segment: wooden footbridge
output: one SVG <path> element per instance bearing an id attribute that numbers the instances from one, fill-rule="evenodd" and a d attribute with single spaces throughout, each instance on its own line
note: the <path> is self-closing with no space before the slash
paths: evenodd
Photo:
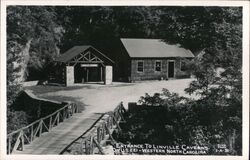
<path id="1" fill-rule="evenodd" d="M 30 124 L 29 125 L 11 133 L 7 135 L 7 154 L 105 154 L 102 147 L 108 140 L 112 143 L 115 142 L 112 136 L 112 132 L 116 129 L 120 129 L 119 124 L 120 121 L 123 120 L 123 114 L 126 110 L 124 108 L 122 102 L 117 106 L 114 111 L 102 114 L 87 114 L 83 112 L 78 114 L 77 106 L 73 103 L 69 103 L 63 107 L 55 112 Z"/>

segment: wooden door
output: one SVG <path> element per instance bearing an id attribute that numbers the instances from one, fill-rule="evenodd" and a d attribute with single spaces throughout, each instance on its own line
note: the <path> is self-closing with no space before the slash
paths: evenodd
<path id="1" fill-rule="evenodd" d="M 173 61 L 168 61 L 168 78 L 174 78 L 175 74 L 174 75 L 175 69 L 175 62 Z"/>

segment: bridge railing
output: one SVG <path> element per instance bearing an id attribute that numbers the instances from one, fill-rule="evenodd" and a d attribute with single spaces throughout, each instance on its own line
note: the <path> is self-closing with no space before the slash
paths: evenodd
<path id="1" fill-rule="evenodd" d="M 96 123 L 96 124 L 86 137 L 83 137 L 81 147 L 83 150 L 82 149 L 82 154 L 93 154 L 98 150 L 100 154 L 104 154 L 104 153 L 101 146 L 109 139 L 112 141 L 110 142 L 115 142 L 115 141 L 112 136 L 112 133 L 114 129 L 122 130 L 121 129 L 119 125 L 120 121 L 124 120 L 123 115 L 125 112 L 126 111 L 122 103 L 120 103 L 115 109 L 113 112 L 110 112 L 106 114 L 100 119 L 99 123 Z"/>
<path id="2" fill-rule="evenodd" d="M 93 154 L 97 152 L 101 154 L 104 154 L 102 147 L 106 142 L 107 140 L 111 140 L 111 143 L 115 143 L 115 141 L 113 137 L 112 136 L 112 132 L 116 129 L 121 130 L 119 123 L 124 120 L 123 116 L 126 111 L 122 103 L 120 103 L 115 109 L 113 112 L 109 112 L 104 114 L 103 115 L 95 125 L 90 130 L 90 131 L 85 134 L 78 139 L 77 139 L 75 143 L 78 146 L 73 148 L 78 151 L 74 151 L 73 155 L 74 154 L 86 154 L 88 155 Z M 67 147 L 61 154 L 65 153 L 63 152 L 71 149 L 68 148 L 72 147 L 72 145 Z"/>
<path id="3" fill-rule="evenodd" d="M 72 103 L 68 103 L 63 107 L 59 109 L 53 113 L 34 122 L 7 135 L 7 154 L 11 154 L 14 151 L 21 151 L 25 148 L 24 147 L 25 144 L 29 144 L 33 141 L 38 137 L 40 137 L 42 133 L 46 132 L 50 132 L 51 129 L 56 126 L 60 123 L 64 121 L 66 119 L 70 117 L 74 114 L 78 112 L 78 109 L 76 104 Z"/>

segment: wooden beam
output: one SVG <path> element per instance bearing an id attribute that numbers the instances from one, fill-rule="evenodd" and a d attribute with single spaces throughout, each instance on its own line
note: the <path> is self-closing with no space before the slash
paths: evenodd
<path id="1" fill-rule="evenodd" d="M 96 145 L 99 150 L 99 151 L 103 156 L 104 154 L 102 147 L 101 147 L 99 143 L 98 145 L 98 143 L 93 137 L 93 141 Z"/>
<path id="2" fill-rule="evenodd" d="M 89 71 L 88 68 L 86 69 L 87 73 L 86 78 L 86 82 L 88 82 L 89 75 Z"/>
<path id="3" fill-rule="evenodd" d="M 13 150 L 14 151 L 16 151 L 21 141 L 20 140 L 20 139 L 22 135 L 20 134 L 22 134 L 21 131 L 20 132 L 14 145 Z"/>
<path id="4" fill-rule="evenodd" d="M 92 53 L 88 52 L 88 59 L 91 60 L 91 54 Z"/>
<path id="5" fill-rule="evenodd" d="M 70 61 L 68 61 L 68 65 L 70 63 L 74 63 L 74 67 L 76 64 L 77 63 L 103 63 L 103 61 L 98 57 L 92 53 L 90 52 L 88 52 L 84 54 L 82 53 L 79 54 L 79 55 L 75 57 Z"/>
<path id="6" fill-rule="evenodd" d="M 112 135 L 112 134 L 107 126 L 107 124 L 105 124 L 105 127 L 108 133 L 112 143 L 115 144 L 115 141 Z"/>
<path id="7" fill-rule="evenodd" d="M 100 80 L 103 81 L 103 78 L 102 67 L 100 67 Z"/>
<path id="8" fill-rule="evenodd" d="M 11 137 L 9 138 L 8 139 L 8 154 L 12 153 L 11 152 L 11 147 L 12 137 Z"/>

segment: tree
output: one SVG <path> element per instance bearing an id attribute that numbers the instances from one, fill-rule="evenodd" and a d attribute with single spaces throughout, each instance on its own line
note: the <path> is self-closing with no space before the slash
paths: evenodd
<path id="1" fill-rule="evenodd" d="M 30 6 L 9 6 L 7 9 L 7 44 L 13 48 L 19 48 L 13 50 L 17 51 L 12 53 L 8 52 L 6 54 L 14 54 L 15 57 L 20 57 L 14 63 L 15 67 L 21 66 L 17 74 L 19 74 L 19 78 L 18 80 L 20 83 L 27 79 L 31 78 L 33 76 L 28 76 L 31 71 L 35 71 L 41 73 L 46 65 L 50 61 L 60 53 L 57 47 L 58 44 L 62 35 L 62 31 L 61 27 L 57 23 L 57 17 L 54 7 Z"/>
<path id="2" fill-rule="evenodd" d="M 22 90 L 22 82 L 27 79 L 31 79 L 38 75 L 43 75 L 43 76 L 37 76 L 40 78 L 44 76 L 44 70 L 46 65 L 59 53 L 57 46 L 59 42 L 62 35 L 62 31 L 60 27 L 56 22 L 57 17 L 53 7 L 31 6 L 9 6 L 7 9 L 7 113 L 8 133 L 14 130 L 18 129 L 22 127 L 28 123 L 27 118 L 28 115 L 24 112 L 20 111 L 15 111 L 13 108 L 13 104 L 20 91 Z"/>
<path id="3" fill-rule="evenodd" d="M 59 15 L 65 29 L 65 35 L 63 38 L 62 48 L 66 50 L 74 45 L 83 44 L 98 44 L 101 38 L 106 40 L 101 43 L 103 43 L 110 41 L 124 37 L 130 37 L 139 38 L 148 37 L 153 35 L 153 29 L 155 25 L 153 21 L 154 17 L 150 7 L 116 7 L 107 6 L 103 7 L 57 7 L 57 12 L 60 13 Z"/>

